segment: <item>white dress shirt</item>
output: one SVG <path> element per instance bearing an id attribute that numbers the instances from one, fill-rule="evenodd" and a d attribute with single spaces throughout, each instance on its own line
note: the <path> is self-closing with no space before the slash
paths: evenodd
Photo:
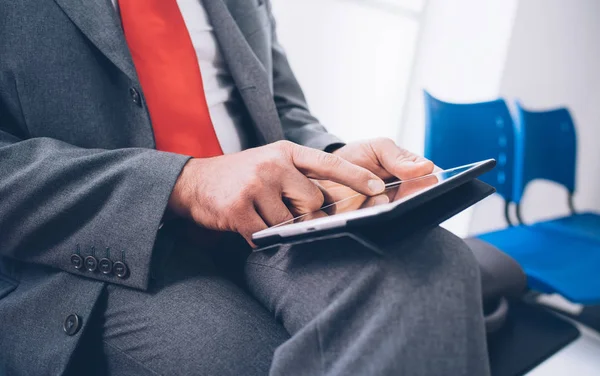
<path id="1" fill-rule="evenodd" d="M 183 17 L 198 59 L 203 82 L 204 90 L 209 109 L 210 116 L 219 142 L 224 153 L 234 153 L 250 147 L 247 132 L 243 126 L 244 115 L 243 104 L 237 92 L 235 84 L 227 66 L 223 58 L 210 21 L 200 0 L 176 0 Z M 112 0 L 114 6 L 118 11 L 118 0 Z"/>

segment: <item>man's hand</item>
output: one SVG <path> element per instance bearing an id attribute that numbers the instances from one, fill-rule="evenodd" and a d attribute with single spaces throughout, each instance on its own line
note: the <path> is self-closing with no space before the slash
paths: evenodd
<path id="1" fill-rule="evenodd" d="M 419 156 L 397 146 L 391 139 L 383 138 L 348 144 L 332 153 L 348 161 L 356 165 L 361 166 L 373 172 L 382 179 L 396 178 L 405 180 L 429 174 L 433 172 L 434 168 L 434 164 L 423 157 Z"/>
<path id="2" fill-rule="evenodd" d="M 192 219 L 198 224 L 211 230 L 239 232 L 252 246 L 251 237 L 253 233 L 293 218 L 293 216 L 318 210 L 323 205 L 324 197 L 322 191 L 308 178 L 333 181 L 369 196 L 380 194 L 384 189 L 384 183 L 377 175 L 365 168 L 357 166 L 338 156 L 294 144 L 288 141 L 283 141 L 233 154 L 207 159 L 191 159 L 184 168 L 174 188 L 169 201 L 169 209 L 178 215 Z"/>

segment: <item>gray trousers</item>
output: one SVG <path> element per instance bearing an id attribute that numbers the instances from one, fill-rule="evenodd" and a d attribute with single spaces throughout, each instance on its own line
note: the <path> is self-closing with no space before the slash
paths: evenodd
<path id="1" fill-rule="evenodd" d="M 284 247 L 251 254 L 239 270 L 231 251 L 234 245 L 218 247 L 216 255 L 181 242 L 167 259 L 149 291 L 143 292 L 112 285 L 108 286 L 79 351 L 87 351 L 88 355 L 72 357 L 86 361 L 71 366 L 73 374 L 80 372 L 119 375 L 468 375 L 484 376 L 489 374 L 482 310 L 478 265 L 467 246 L 458 238 L 439 228 L 392 242 L 384 246 L 385 255 L 378 255 L 349 240 L 335 240 L 303 246 Z M 228 274 L 239 277 L 241 284 L 234 283 Z"/>

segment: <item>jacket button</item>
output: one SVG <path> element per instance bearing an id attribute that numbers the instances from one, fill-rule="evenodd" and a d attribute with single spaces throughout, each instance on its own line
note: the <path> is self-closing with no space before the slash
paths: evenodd
<path id="1" fill-rule="evenodd" d="M 141 96 L 140 95 L 138 91 L 138 90 L 133 87 L 130 87 L 129 91 L 131 98 L 134 103 L 140 107 L 142 106 Z"/>
<path id="2" fill-rule="evenodd" d="M 87 256 L 85 259 L 85 266 L 88 271 L 93 272 L 97 269 L 98 262 L 96 258 L 93 256 Z"/>
<path id="3" fill-rule="evenodd" d="M 125 263 L 121 262 L 122 261 L 118 261 L 113 264 L 113 270 L 116 276 L 122 279 L 124 279 L 128 277 L 128 268 Z"/>
<path id="4" fill-rule="evenodd" d="M 82 322 L 81 318 L 77 315 L 75 314 L 72 314 L 68 315 L 63 324 L 63 328 L 66 334 L 70 336 L 74 335 L 80 330 Z"/>
<path id="5" fill-rule="evenodd" d="M 104 259 L 99 260 L 98 267 L 101 273 L 107 275 L 111 273 L 113 268 L 113 264 L 111 260 L 107 258 L 102 258 Z"/>
<path id="6" fill-rule="evenodd" d="M 78 254 L 72 254 L 70 258 L 71 263 L 75 268 L 79 270 L 83 268 L 83 258 Z"/>

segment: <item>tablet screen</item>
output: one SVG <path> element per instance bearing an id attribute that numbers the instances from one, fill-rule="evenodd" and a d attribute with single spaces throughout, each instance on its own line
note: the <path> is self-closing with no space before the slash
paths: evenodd
<path id="1" fill-rule="evenodd" d="M 371 197 L 360 194 L 344 186 L 335 183 L 327 182 L 321 183 L 325 198 L 325 205 L 319 210 L 315 212 L 305 214 L 288 221 L 282 223 L 273 227 L 278 227 L 286 225 L 330 216 L 336 214 L 340 214 L 352 212 L 357 210 L 371 208 L 382 205 L 398 204 L 441 183 L 474 167 L 474 165 L 468 165 L 446 170 L 441 170 L 434 173 L 417 178 L 401 181 L 397 180 L 386 184 L 386 190 L 380 195 Z"/>

